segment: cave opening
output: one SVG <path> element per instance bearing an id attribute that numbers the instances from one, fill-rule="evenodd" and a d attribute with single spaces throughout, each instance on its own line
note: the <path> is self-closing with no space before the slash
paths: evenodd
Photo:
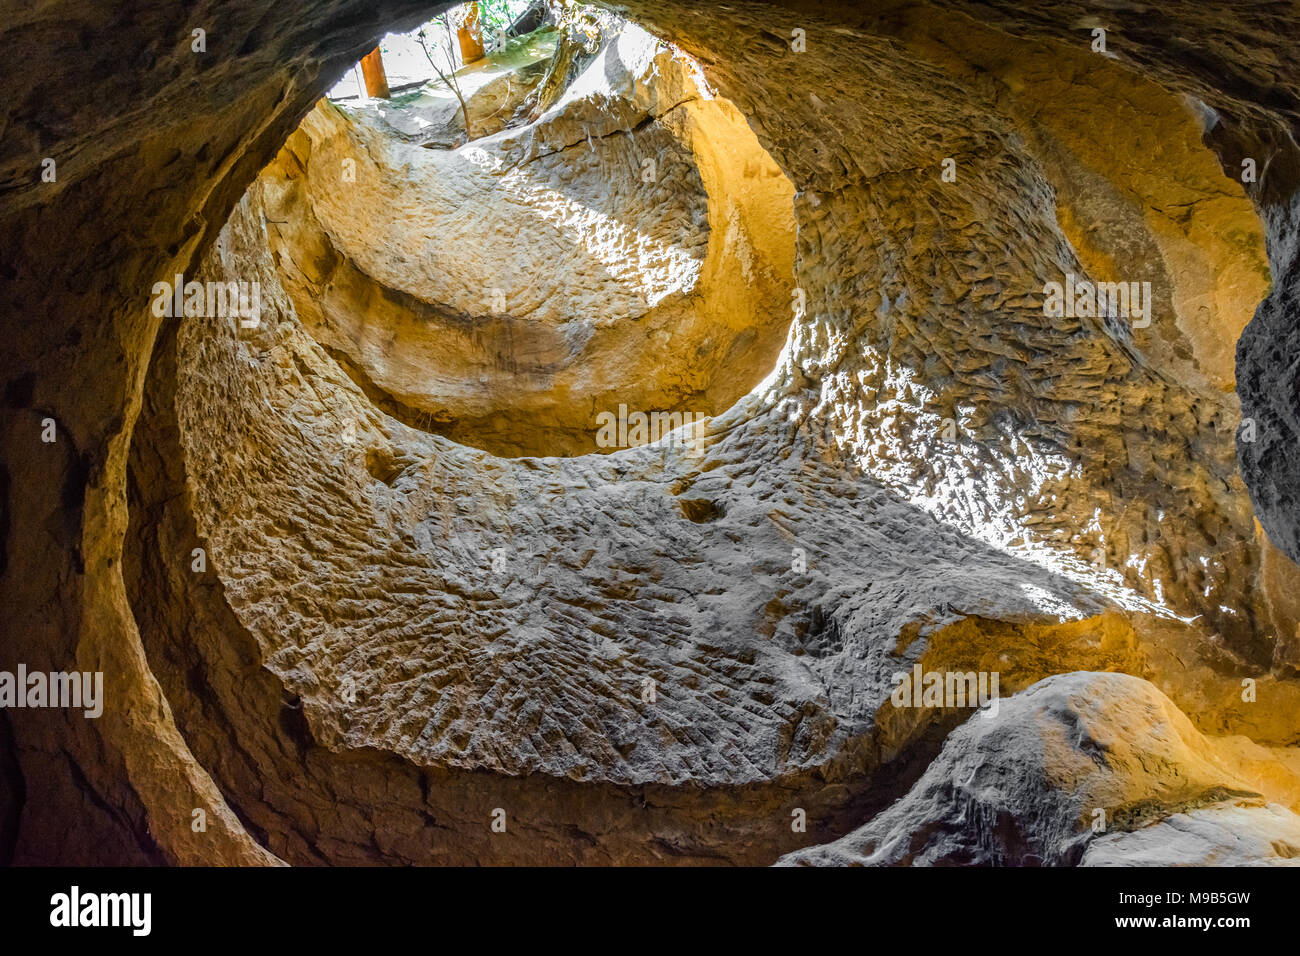
<path id="1" fill-rule="evenodd" d="M 564 457 L 636 447 L 679 432 L 690 440 L 705 420 L 729 409 L 774 370 L 794 314 L 794 189 L 733 104 L 710 88 L 695 60 L 626 20 L 594 8 L 577 8 L 570 23 L 543 23 L 454 71 L 452 27 L 433 39 L 428 23 L 412 32 L 432 65 L 443 55 L 445 67 L 386 101 L 321 100 L 247 192 L 248 215 L 263 222 L 273 271 L 253 262 L 227 262 L 227 270 L 271 272 L 293 309 L 276 321 L 296 323 L 338 363 L 371 401 L 403 423 L 505 457 Z"/>

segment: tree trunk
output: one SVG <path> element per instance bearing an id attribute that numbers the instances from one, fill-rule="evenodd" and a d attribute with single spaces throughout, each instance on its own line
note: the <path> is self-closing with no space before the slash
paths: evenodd
<path id="1" fill-rule="evenodd" d="M 391 95 L 384 67 L 380 47 L 376 48 L 362 59 L 361 66 L 366 88 L 366 94 L 371 98 L 387 99 Z"/>
<path id="2" fill-rule="evenodd" d="M 481 32 L 480 12 L 477 2 L 468 6 L 463 19 L 457 27 L 457 38 L 459 43 L 462 62 L 467 64 L 483 58 L 485 53 Z"/>

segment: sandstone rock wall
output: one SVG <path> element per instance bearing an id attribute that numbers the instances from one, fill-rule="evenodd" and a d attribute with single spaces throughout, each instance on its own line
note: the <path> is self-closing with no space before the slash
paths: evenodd
<path id="1" fill-rule="evenodd" d="M 790 854 L 781 864 L 950 865 L 1105 865 L 1174 862 L 1181 864 L 1287 863 L 1300 847 L 1300 816 L 1293 812 L 1300 793 L 1300 777 L 1293 773 L 1267 787 L 1268 798 L 1251 788 L 1252 768 L 1236 753 L 1203 738 L 1167 699 L 1147 683 L 1119 674 L 1074 673 L 1050 678 L 1003 704 L 1006 712 L 990 720 L 977 715 L 949 736 L 942 752 L 908 794 L 864 826 L 832 844 Z M 1206 834 L 1219 825 L 1224 829 L 1194 849 L 1169 832 L 1187 829 L 1191 820 Z M 1220 859 L 1207 854 L 1206 845 L 1222 849 Z M 1236 846 L 1243 829 L 1254 838 Z M 1097 823 L 1107 834 L 1096 839 Z"/>
<path id="2" fill-rule="evenodd" d="M 99 722 L 45 710 L 5 715 L 0 847 L 21 862 L 763 862 L 810 844 L 809 861 L 1101 862 L 1152 859 L 1159 828 L 1189 834 L 1188 859 L 1259 858 L 1294 843 L 1295 566 L 1264 543 L 1254 519 L 1295 559 L 1287 316 L 1294 313 L 1295 82 L 1278 13 L 1176 2 L 1160 19 L 1115 11 L 1118 62 L 1078 52 L 1092 25 L 1078 5 L 961 2 L 934 7 L 787 4 L 746 10 L 644 0 L 626 12 L 699 62 L 707 85 L 734 105 L 793 190 L 795 284 L 805 299 L 771 375 L 733 404 L 752 372 L 720 385 L 701 448 L 656 446 L 577 458 L 501 458 L 389 416 L 325 348 L 324 322 L 274 251 L 312 247 L 317 227 L 279 232 L 264 171 L 327 86 L 387 29 L 404 28 L 439 5 L 337 2 L 301 8 L 237 3 L 180 11 L 147 2 L 126 15 L 57 2 L 10 13 L 3 32 L 41 51 L 30 71 L 13 77 L 0 162 L 0 302 L 13 337 L 4 357 L 4 666 L 103 669 L 110 692 Z M 963 710 L 897 711 L 888 703 L 894 672 L 969 662 L 1007 668 L 1010 699 L 992 726 Z M 206 279 L 260 279 L 267 302 L 261 328 L 247 334 L 218 319 L 163 322 L 148 309 L 154 281 L 199 270 Z M 1151 278 L 1158 303 L 1149 331 L 1118 321 L 1044 316 L 1042 285 L 1066 274 Z M 673 143 L 689 141 L 709 212 L 675 276 L 707 278 L 730 161 L 689 118 L 661 124 Z M 1261 438 L 1232 447 L 1238 419 L 1225 352 L 1264 285 L 1260 238 L 1266 238 L 1272 288 L 1238 345 L 1237 388 Z M 1081 722 L 1106 729 L 1087 745 L 1106 767 L 1085 797 L 1069 796 L 1078 755 L 1063 735 Z M 1093 114 L 1122 94 L 1133 102 L 1098 122 L 1109 138 L 1147 118 L 1150 137 L 1095 143 L 1070 126 L 1070 110 Z M 1086 800 L 1147 809 L 1101 840 L 1079 822 Z M 1208 175 L 1199 129 L 1229 172 L 1257 153 L 1262 178 L 1244 190 Z M 992 740 L 1014 757 L 1045 732 L 1055 743 L 1047 773 L 988 758 Z M 934 782 L 971 763 L 981 780 L 977 801 Z M 376 349 L 356 348 L 354 364 L 399 390 Z M 429 295 L 442 276 L 394 268 L 388 279 Z M 342 295 L 334 320 L 359 323 L 375 303 Z M 501 385 L 473 416 L 475 428 L 516 399 Z M 518 824 L 505 841 L 487 828 L 498 805 Z M 357 221 L 343 214 L 315 225 L 335 238 Z M 190 52 L 193 26 L 207 27 L 209 56 Z M 38 178 L 44 154 L 59 163 L 54 184 Z M 192 808 L 208 808 L 208 832 L 190 829 Z M 1061 62 L 1086 82 L 1051 84 Z M 208 571 L 190 571 L 192 548 L 205 548 Z M 1253 704 L 1239 695 L 1243 677 L 1259 682 Z M 807 52 L 790 49 L 793 28 L 807 31 Z M 1176 724 L 1175 743 L 1142 730 Z M 295 264 L 314 283 L 321 262 Z M 48 417 L 60 439 L 38 441 Z"/>
<path id="3" fill-rule="evenodd" d="M 791 318 L 794 246 L 791 187 L 730 103 L 711 95 L 685 61 L 632 25 L 611 39 L 558 105 L 533 125 L 475 141 L 472 147 L 452 152 L 411 147 L 323 102 L 263 176 L 273 248 L 298 313 L 315 335 L 406 421 L 501 455 L 571 455 L 597 451 L 598 414 L 619 409 L 713 415 L 732 405 L 774 366 Z"/>

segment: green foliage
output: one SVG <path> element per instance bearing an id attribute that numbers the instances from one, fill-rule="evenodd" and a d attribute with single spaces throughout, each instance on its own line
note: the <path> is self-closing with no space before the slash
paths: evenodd
<path id="1" fill-rule="evenodd" d="M 485 32 L 499 33 L 504 31 L 527 9 L 530 4 L 529 0 L 478 0 L 481 22 Z"/>

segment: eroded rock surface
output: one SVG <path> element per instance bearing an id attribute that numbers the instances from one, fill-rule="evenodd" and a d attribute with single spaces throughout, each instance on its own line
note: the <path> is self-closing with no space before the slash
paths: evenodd
<path id="1" fill-rule="evenodd" d="M 1300 775 L 1288 770 L 1265 784 L 1271 804 L 1246 781 L 1259 778 L 1257 768 L 1235 750 L 1201 736 L 1177 707 L 1147 682 L 1125 675 L 1078 672 L 1049 678 L 1002 702 L 996 712 L 977 713 L 949 736 L 942 751 L 909 793 L 865 826 L 828 845 L 797 852 L 780 861 L 786 864 L 937 865 L 1043 865 L 1157 862 L 1158 846 L 1174 861 L 1185 850 L 1184 864 L 1238 863 L 1285 856 L 1300 831 Z M 1281 849 L 1263 836 L 1282 837 Z"/>
<path id="2" fill-rule="evenodd" d="M 1281 13 L 1177 2 L 1160 18 L 1113 10 L 1112 58 L 1086 51 L 1091 15 L 1073 3 L 726 6 L 633 1 L 625 11 L 674 50 L 641 41 L 580 83 L 540 122 L 440 156 L 313 104 L 384 30 L 409 27 L 431 7 L 336 0 L 303 11 L 233 4 L 183 12 L 145 3 L 129 18 L 55 2 L 6 19 L 4 33 L 46 51 L 13 85 L 0 166 L 3 306 L 18 322 L 4 358 L 4 666 L 103 668 L 110 691 L 101 721 L 14 710 L 0 727 L 0 848 L 19 862 L 773 862 L 1006 863 L 1277 862 L 1294 848 L 1297 622 L 1287 316 L 1294 311 L 1295 82 Z M 260 327 L 204 316 L 164 321 L 149 310 L 152 283 L 179 273 L 262 284 Z M 525 457 L 590 451 L 592 414 L 618 405 L 707 408 L 712 417 L 682 441 L 579 457 Z M 992 720 L 959 708 L 893 708 L 894 675 L 914 667 L 1003 672 L 1008 698 Z M 1115 317 L 1045 315 L 1043 285 L 1070 275 L 1152 283 L 1150 326 Z M 109 58 L 64 55 L 95 31 L 116 38 Z M 526 243 L 496 259 L 499 238 L 524 209 Z M 344 158 L 359 161 L 355 191 L 330 188 Z M 431 263 L 416 252 L 429 232 L 453 240 Z M 206 60 L 185 45 L 203 22 L 213 38 Z M 1241 437 L 1234 382 L 1261 440 Z M 661 159 L 655 185 L 639 178 L 647 149 Z M 1244 154 L 1259 159 L 1258 183 L 1236 177 Z M 39 182 L 44 154 L 58 159 L 58 180 Z M 512 821 L 507 837 L 489 829 L 494 807 Z M 207 833 L 189 827 L 196 806 L 209 809 Z M 1123 822 L 1094 833 L 1093 809 Z M 38 441 L 48 417 L 60 440 Z"/>
<path id="3" fill-rule="evenodd" d="M 1081 861 L 1084 866 L 1202 866 L 1269 865 L 1292 866 L 1300 864 L 1300 817 L 1280 805 L 1240 799 L 1173 815 L 1141 830 L 1116 834 L 1094 841 Z"/>
<path id="4" fill-rule="evenodd" d="M 622 404 L 632 411 L 716 415 L 746 393 L 774 366 L 791 318 L 794 250 L 793 189 L 732 105 L 702 89 L 691 64 L 632 25 L 612 37 L 555 107 L 534 124 L 478 140 L 457 151 L 418 149 L 352 120 L 335 106 L 320 104 L 261 179 L 273 250 L 298 313 L 311 332 L 405 421 L 498 454 L 571 455 L 597 451 L 598 415 Z"/>

